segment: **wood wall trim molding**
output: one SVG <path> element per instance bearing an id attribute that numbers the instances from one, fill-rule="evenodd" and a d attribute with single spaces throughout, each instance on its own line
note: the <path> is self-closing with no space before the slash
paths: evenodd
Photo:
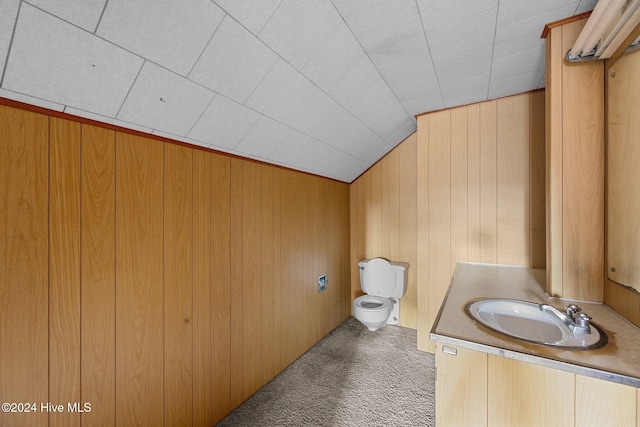
<path id="1" fill-rule="evenodd" d="M 547 38 L 551 29 L 558 27 L 577 21 L 587 18 L 591 15 L 592 11 L 588 11 L 580 14 L 569 17 L 556 21 L 546 24 L 541 35 L 541 38 Z"/>

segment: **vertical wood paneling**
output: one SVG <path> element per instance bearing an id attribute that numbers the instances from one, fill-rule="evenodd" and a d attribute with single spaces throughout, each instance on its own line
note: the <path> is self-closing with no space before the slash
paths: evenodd
<path id="1" fill-rule="evenodd" d="M 0 312 L 0 340 L 3 350 L 0 359 L 0 394 L 3 402 L 48 402 L 48 247 L 49 243 L 48 232 L 48 120 L 46 116 L 0 106 L 0 133 L 3 137 L 0 146 L 0 301 L 2 308 Z M 0 412 L 0 424 L 15 426 L 42 426 L 48 424 L 48 415 L 43 412 L 17 414 Z"/>
<path id="2" fill-rule="evenodd" d="M 468 218 L 469 214 L 468 199 L 468 172 L 469 168 L 468 161 L 468 112 L 466 107 L 450 110 L 450 136 L 451 140 L 450 147 L 450 201 L 451 205 L 450 212 L 451 221 L 450 228 L 451 249 L 450 254 L 450 272 L 454 270 L 457 260 L 468 260 Z"/>
<path id="3" fill-rule="evenodd" d="M 82 124 L 81 176 L 82 186 L 81 215 L 82 219 L 81 240 L 81 386 L 81 401 L 92 403 L 91 412 L 81 414 L 82 425 L 100 427 L 115 426 L 115 350 L 115 322 L 115 182 L 115 132 L 103 128 Z"/>
<path id="4" fill-rule="evenodd" d="M 468 228 L 469 232 L 468 239 L 468 260 L 472 262 L 479 262 L 481 250 L 481 153 L 481 147 L 480 104 L 475 104 L 467 107 L 468 129 L 467 127 L 468 141 L 468 155 L 467 159 L 468 169 Z"/>
<path id="5" fill-rule="evenodd" d="M 242 259 L 242 342 L 243 400 L 249 397 L 261 386 L 262 374 L 262 333 L 261 316 L 262 283 L 261 274 L 262 265 L 261 258 L 262 254 L 261 237 L 261 165 L 251 162 L 244 162 L 242 169 Z"/>
<path id="6" fill-rule="evenodd" d="M 243 232 L 243 161 L 232 157 L 230 167 L 230 280 L 230 401 L 231 409 L 234 409 L 241 404 L 244 399 L 243 388 L 244 377 L 243 372 L 244 363 L 243 344 L 243 266 L 244 257 L 242 245 L 244 241 Z"/>
<path id="7" fill-rule="evenodd" d="M 554 28 L 547 37 L 547 79 L 548 88 L 546 92 L 547 138 L 546 154 L 547 158 L 547 288 L 550 295 L 567 298 L 600 302 L 603 298 L 604 257 L 604 62 L 596 61 L 577 67 L 562 60 L 564 54 L 574 42 L 586 22 L 586 18 Z"/>
<path id="8" fill-rule="evenodd" d="M 91 412 L 57 414 L 0 415 L 0 425 L 147 425 L 213 425 L 345 319 L 350 309 L 350 208 L 349 185 L 322 178 L 86 124 L 0 107 L 0 130 L 7 140 L 0 147 L 0 324 L 0 341 L 7 350 L 0 359 L 0 393 L 11 402 L 91 403 Z M 319 295 L 314 287 L 317 276 L 328 273 L 329 289 Z"/>
<path id="9" fill-rule="evenodd" d="M 529 119 L 530 161 L 529 165 L 530 189 L 530 265 L 535 268 L 546 268 L 546 240 L 534 236 L 545 236 L 546 230 L 546 220 L 545 215 L 546 211 L 545 198 L 545 117 L 544 112 L 545 92 L 540 91 L 530 94 Z"/>
<path id="10" fill-rule="evenodd" d="M 433 324 L 451 277 L 451 197 L 452 187 L 451 164 L 451 110 L 445 110 L 440 112 L 429 115 L 429 145 L 428 156 L 429 178 L 428 191 L 429 195 L 428 212 L 429 244 L 428 242 L 429 274 L 428 286 L 429 290 L 429 324 Z"/>
<path id="11" fill-rule="evenodd" d="M 193 361 L 193 426 L 208 426 L 214 424 L 218 419 L 214 418 L 214 407 L 221 401 L 225 401 L 228 412 L 228 380 L 226 384 L 226 393 L 214 392 L 213 371 L 225 366 L 228 379 L 228 351 L 214 358 L 214 350 L 220 347 L 214 338 L 223 334 L 224 325 L 216 324 L 219 329 L 213 327 L 213 319 L 221 313 L 227 314 L 226 324 L 227 350 L 228 348 L 228 313 L 221 304 L 212 304 L 213 287 L 212 274 L 212 250 L 213 246 L 212 233 L 212 156 L 205 151 L 193 150 L 193 187 L 192 191 L 193 207 Z M 228 308 L 228 292 L 226 306 Z"/>
<path id="12" fill-rule="evenodd" d="M 163 177 L 162 172 L 163 156 L 163 146 L 153 141 L 119 132 L 116 138 L 116 408 L 117 425 L 162 425 L 164 416 L 163 387 L 163 211 Z"/>
<path id="13" fill-rule="evenodd" d="M 562 35 L 563 25 L 551 29 L 550 34 L 546 41 L 545 104 L 545 157 L 546 219 L 546 277 L 547 293 L 553 296 L 562 296 L 563 258 L 563 237 L 562 228 L 563 210 L 559 208 L 562 204 L 563 193 L 562 176 L 563 152 L 561 143 L 563 136 L 562 73 L 563 71 L 562 62 L 551 59 L 563 50 L 562 41 Z"/>
<path id="14" fill-rule="evenodd" d="M 417 142 L 416 157 L 417 169 L 416 174 L 417 190 L 416 195 L 417 217 L 417 257 L 419 264 L 416 269 L 417 295 L 417 348 L 426 351 L 435 352 L 435 344 L 429 340 L 430 321 L 429 288 L 428 284 L 429 276 L 429 215 L 429 158 L 428 154 L 429 146 L 429 115 L 422 115 L 417 117 L 417 130 L 416 134 Z"/>
<path id="15" fill-rule="evenodd" d="M 273 371 L 271 377 L 275 377 L 278 373 L 286 367 L 283 360 L 283 356 L 284 352 L 282 347 L 283 333 L 283 329 L 282 325 L 285 319 L 283 311 L 285 306 L 283 299 L 283 282 L 285 275 L 283 258 L 282 237 L 282 229 L 284 226 L 282 219 L 281 173 L 281 169 L 273 169 L 272 173 L 273 185 L 273 197 L 272 201 L 273 217 L 273 253 L 272 253 L 274 269 L 273 282 L 273 334 Z"/>
<path id="16" fill-rule="evenodd" d="M 231 411 L 231 381 L 238 381 L 237 372 L 232 371 L 231 353 L 237 349 L 231 345 L 232 333 L 232 304 L 232 282 L 232 270 L 231 259 L 232 253 L 237 254 L 237 242 L 231 243 L 231 234 L 232 208 L 236 208 L 231 198 L 232 180 L 230 158 L 211 153 L 211 248 L 207 262 L 211 263 L 212 278 L 211 283 L 211 350 L 212 354 L 211 363 L 212 378 L 213 418 L 216 423 Z M 233 331 L 237 334 L 237 328 L 242 326 L 236 323 Z M 234 295 L 234 301 L 238 304 L 237 299 Z M 233 367 L 237 370 L 237 362 Z M 237 276 L 237 271 L 233 272 Z"/>
<path id="17" fill-rule="evenodd" d="M 50 176 L 49 203 L 49 402 L 80 402 L 80 264 L 80 123 L 52 117 L 50 121 L 50 159 L 49 172 Z M 66 410 L 62 413 L 49 414 L 49 426 L 80 426 L 80 412 L 74 413 Z"/>
<path id="18" fill-rule="evenodd" d="M 528 265 L 530 260 L 530 206 L 529 159 L 530 150 L 529 131 L 529 96 L 515 96 L 502 99 L 497 103 L 497 166 L 497 186 L 496 195 L 497 217 L 496 247 L 498 263 L 513 265 Z"/>
<path id="19" fill-rule="evenodd" d="M 543 116 L 542 93 L 535 92 L 418 116 L 418 130 L 351 185 L 352 270 L 356 270 L 357 255 L 361 257 L 380 256 L 372 251 L 371 241 L 382 241 L 382 256 L 411 263 L 408 292 L 401 301 L 401 326 L 418 327 L 418 348 L 433 351 L 435 347 L 429 342 L 428 333 L 438 311 L 457 261 L 488 262 L 522 265 L 544 261 L 545 235 L 540 232 L 545 223 L 544 206 L 544 150 L 539 146 L 543 142 L 541 130 L 531 130 L 532 126 L 539 126 Z M 383 226 L 375 229 L 370 211 L 378 204 Z M 352 283 L 352 299 L 358 295 L 359 283 Z M 400 246 L 398 258 L 392 256 L 396 240 Z M 397 233 L 394 217 L 396 211 L 398 215 Z M 397 202 L 392 198 L 398 188 Z M 370 234 L 380 232 L 378 237 Z"/>
<path id="20" fill-rule="evenodd" d="M 186 147 L 170 144 L 164 144 L 164 249 L 164 367 L 164 425 L 192 424 L 193 420 L 193 285 L 193 150 Z"/>
<path id="21" fill-rule="evenodd" d="M 291 254 L 289 267 L 290 269 L 290 306 L 291 318 L 296 319 L 304 319 L 306 306 L 307 302 L 304 290 L 306 221 L 303 220 L 305 214 L 304 203 L 302 202 L 305 198 L 304 176 L 295 174 L 290 174 L 290 180 L 291 190 L 290 197 L 291 219 L 289 239 L 289 250 Z M 307 325 L 298 320 L 294 324 L 291 344 L 292 352 L 290 359 L 294 359 L 298 357 L 303 353 L 304 343 L 306 338 L 305 333 Z"/>
<path id="22" fill-rule="evenodd" d="M 563 298 L 601 302 L 603 298 L 604 262 L 604 64 L 599 60 L 582 67 L 564 66 L 562 83 L 563 115 L 563 173 L 563 231 Z M 563 26 L 563 53 L 568 50 L 579 34 L 584 24 L 584 20 Z"/>
<path id="23" fill-rule="evenodd" d="M 415 160 L 417 151 L 417 137 L 415 133 L 406 139 L 398 148 L 398 163 L 403 166 L 399 169 L 400 190 L 399 195 L 399 234 L 400 251 L 398 261 L 409 262 L 407 290 L 400 302 L 400 314 L 399 325 L 411 328 L 416 328 L 417 318 L 417 271 L 418 267 L 416 234 L 417 230 L 417 165 Z"/>
<path id="24" fill-rule="evenodd" d="M 480 104 L 480 228 L 480 261 L 487 263 L 497 263 L 497 258 L 497 144 L 497 112 L 496 101 L 490 101 Z"/>
<path id="25" fill-rule="evenodd" d="M 274 227 L 274 205 L 279 202 L 275 197 L 274 184 L 275 169 L 267 166 L 261 166 L 260 192 L 261 198 L 261 222 L 260 226 L 261 236 L 261 252 L 260 256 L 261 262 L 260 283 L 262 295 L 260 300 L 261 308 L 261 328 L 262 354 L 261 358 L 262 372 L 259 384 L 264 385 L 275 375 L 274 360 L 274 341 L 275 291 L 278 280 L 276 278 L 276 267 L 274 254 L 275 250 Z"/>

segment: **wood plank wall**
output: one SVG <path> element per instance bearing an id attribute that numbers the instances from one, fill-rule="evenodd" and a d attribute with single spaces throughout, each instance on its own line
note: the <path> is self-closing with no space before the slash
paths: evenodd
<path id="1" fill-rule="evenodd" d="M 544 153 L 544 91 L 525 94 L 418 116 L 418 131 L 402 143 L 351 185 L 351 260 L 352 266 L 351 299 L 360 294 L 356 265 L 358 259 L 379 256 L 410 263 L 409 290 L 401 301 L 400 324 L 418 330 L 418 348 L 433 351 L 428 334 L 445 293 L 457 261 L 472 261 L 530 266 L 545 268 Z"/>
<path id="2" fill-rule="evenodd" d="M 547 292 L 552 296 L 587 301 L 602 302 L 604 294 L 604 166 L 604 65 L 602 60 L 570 65 L 564 60 L 564 56 L 576 39 L 586 22 L 585 18 L 551 28 L 547 35 L 546 90 L 546 145 L 547 217 Z"/>
<path id="3" fill-rule="evenodd" d="M 637 97 L 638 91 L 637 77 L 640 70 L 640 53 L 636 51 L 622 56 L 607 70 L 606 81 L 607 118 L 608 134 L 615 130 L 617 138 L 622 138 L 624 134 L 635 145 L 638 137 L 633 135 L 638 122 L 625 126 L 626 121 L 614 116 L 615 112 L 624 112 L 633 115 L 630 111 L 637 111 L 640 102 Z M 604 288 L 604 302 L 618 313 L 640 328 L 640 292 L 626 286 L 621 285 L 606 278 Z M 629 224 L 637 223 L 637 218 L 631 210 L 627 219 L 609 217 L 606 221 L 610 224 L 614 221 L 620 221 Z M 607 187 L 607 198 L 616 196 L 624 198 L 626 189 L 622 189 L 617 195 L 611 195 L 611 187 Z M 608 161 L 608 175 L 615 173 L 611 167 L 612 159 L 609 154 Z M 609 229 L 607 230 L 607 245 L 614 237 Z M 638 254 L 630 254 L 632 258 Z M 611 262 L 606 263 L 611 268 Z M 632 167 L 637 168 L 636 163 Z M 640 191 L 636 187 L 634 191 Z M 605 272 L 610 275 L 609 271 Z M 607 214 L 611 214 L 610 210 Z"/>
<path id="4" fill-rule="evenodd" d="M 148 425 L 183 426 L 213 425 L 348 317 L 350 308 L 349 237 L 349 185 L 335 181 L 72 120 L 0 105 L 0 394 L 3 402 L 36 402 L 36 414 L 0 413 L 0 425 L 123 426 Z M 67 403 L 91 403 L 91 412 L 69 413 Z M 40 403 L 64 404 L 64 413 L 41 412 Z M 316 290 L 317 275 L 328 274 L 328 289 L 319 295 Z"/>

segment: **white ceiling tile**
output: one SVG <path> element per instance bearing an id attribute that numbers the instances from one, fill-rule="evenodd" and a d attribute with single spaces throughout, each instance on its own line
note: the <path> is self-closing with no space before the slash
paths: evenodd
<path id="1" fill-rule="evenodd" d="M 20 0 L 0 0 L 0 82 L 2 79 L 2 73 L 5 68 L 5 63 L 13 34 L 14 25 L 17 17 L 20 3 Z"/>
<path id="2" fill-rule="evenodd" d="M 453 97 L 446 100 L 446 108 L 451 108 L 474 103 L 485 101 L 489 99 L 487 95 L 487 91 L 485 89 L 484 91 L 473 93 L 465 93 L 456 97 Z"/>
<path id="3" fill-rule="evenodd" d="M 65 106 L 64 105 L 37 98 L 32 96 L 27 95 L 0 88 L 0 97 L 1 97 L 36 106 L 56 111 L 64 111 Z"/>
<path id="4" fill-rule="evenodd" d="M 442 97 L 433 95 L 435 96 L 430 97 L 430 98 L 418 100 L 406 101 L 402 103 L 403 108 L 407 111 L 407 113 L 413 116 L 427 112 L 441 109 L 446 107 L 443 102 Z"/>
<path id="5" fill-rule="evenodd" d="M 192 68 L 224 16 L 224 12 L 210 0 L 109 0 L 97 31 L 97 35 L 148 59 L 177 73 L 186 76 Z"/>
<path id="6" fill-rule="evenodd" d="M 426 99 L 432 97 L 440 97 L 440 88 L 436 76 L 429 76 L 423 79 L 396 86 L 392 88 L 399 101 L 402 102 L 422 99 Z"/>
<path id="7" fill-rule="evenodd" d="M 293 131 L 292 129 L 263 115 L 238 144 L 235 148 L 237 152 L 265 159 L 269 159 L 273 158 L 273 154 L 278 150 L 278 146 L 286 140 Z"/>
<path id="8" fill-rule="evenodd" d="M 432 32 L 427 35 L 432 56 L 436 66 L 436 71 L 440 80 L 456 80 L 466 76 L 484 73 L 490 71 L 494 41 L 496 14 L 497 10 L 493 9 L 483 13 Z"/>
<path id="9" fill-rule="evenodd" d="M 545 40 L 540 38 L 542 32 L 546 24 L 572 15 L 575 6 L 565 6 L 530 18 L 521 20 L 514 23 L 498 27 L 496 31 L 494 55 L 494 59 L 513 54 L 525 50 L 537 48 L 545 45 Z"/>
<path id="10" fill-rule="evenodd" d="M 242 104 L 271 69 L 278 59 L 277 55 L 252 34 L 231 18 L 225 17 L 218 30 L 189 75 L 189 78 L 217 92 Z"/>
<path id="11" fill-rule="evenodd" d="M 150 62 L 145 62 L 143 67 L 123 105 L 117 116 L 118 119 L 135 123 L 155 129 L 179 135 L 186 135 L 199 117 L 214 97 L 213 92 L 159 66 Z"/>
<path id="12" fill-rule="evenodd" d="M 429 76 L 435 75 L 435 71 L 430 52 L 424 51 L 414 55 L 406 57 L 401 60 L 380 68 L 379 69 L 385 81 L 392 87 L 414 81 L 423 79 Z"/>
<path id="13" fill-rule="evenodd" d="M 365 52 L 346 25 L 340 24 L 329 38 L 320 49 L 301 70 L 310 80 L 314 82 L 325 91 L 329 91 L 335 87 L 365 56 Z"/>
<path id="14" fill-rule="evenodd" d="M 445 105 L 449 106 L 448 99 L 457 98 L 468 93 L 479 93 L 484 91 L 486 97 L 486 95 L 488 90 L 490 73 L 489 72 L 471 76 L 455 80 L 446 80 L 440 82 L 443 96 L 445 101 Z"/>
<path id="15" fill-rule="evenodd" d="M 187 136 L 194 139 L 212 144 L 212 146 L 230 149 L 235 147 L 256 123 L 261 115 L 227 98 L 217 95 L 204 112 Z"/>
<path id="16" fill-rule="evenodd" d="M 71 107 L 66 107 L 64 112 L 71 115 L 88 119 L 97 121 L 98 122 L 110 124 L 128 129 L 130 129 L 145 133 L 152 134 L 153 129 L 129 122 L 116 119 L 116 118 L 109 117 L 79 109 Z"/>
<path id="17" fill-rule="evenodd" d="M 524 19 L 529 19 L 538 15 L 547 13 L 555 9 L 569 7 L 572 13 L 579 4 L 579 0 L 539 0 L 535 1 L 527 0 L 508 0 L 510 1 L 501 0 L 499 8 L 497 26 L 509 25 Z"/>
<path id="18" fill-rule="evenodd" d="M 316 130 L 321 117 L 324 117 L 326 111 L 330 109 L 335 102 L 323 92 L 315 86 L 311 86 L 309 89 L 294 107 L 293 107 L 282 121 L 289 126 L 302 132 L 308 134 Z"/>
<path id="19" fill-rule="evenodd" d="M 343 22 L 330 0 L 284 0 L 259 34 L 259 38 L 269 45 L 294 67 L 300 69 L 310 60 L 330 36 L 338 25 Z"/>
<path id="20" fill-rule="evenodd" d="M 319 92 L 308 79 L 284 61 L 279 59 L 268 74 L 262 81 L 245 102 L 246 105 L 270 117 L 280 121 L 284 121 L 290 112 L 312 88 L 317 92 Z"/>
<path id="21" fill-rule="evenodd" d="M 589 11 L 592 11 L 595 7 L 597 3 L 598 0 L 581 0 L 575 12 L 576 15 L 579 14 Z"/>
<path id="22" fill-rule="evenodd" d="M 473 16 L 481 14 L 487 11 L 498 7 L 499 0 L 416 0 L 425 29 L 428 33 L 438 29 L 467 19 Z"/>
<path id="23" fill-rule="evenodd" d="M 385 139 L 390 146 L 395 146 L 405 138 L 409 134 L 416 130 L 415 117 L 409 118 L 403 109 L 403 114 L 395 117 L 391 117 L 387 122 L 387 135 L 384 135 Z M 401 130 L 404 135 L 398 137 L 398 131 Z"/>
<path id="24" fill-rule="evenodd" d="M 489 89 L 489 98 L 496 98 L 511 95 L 515 93 L 521 93 L 535 90 L 538 86 L 541 78 L 544 74 L 544 70 L 538 70 L 527 73 L 523 73 L 502 79 L 492 79 Z"/>
<path id="25" fill-rule="evenodd" d="M 372 88 L 380 83 L 384 82 L 379 72 L 368 57 L 364 57 L 342 80 L 338 85 L 328 91 L 329 94 L 347 109 L 351 109 L 358 104 L 360 99 Z"/>
<path id="26" fill-rule="evenodd" d="M 321 173 L 325 174 L 330 177 L 341 180 L 346 182 L 350 182 L 367 169 L 368 165 L 364 162 L 356 158 L 334 148 L 323 144 L 314 144 L 309 147 L 308 153 L 300 158 L 296 165 L 299 168 L 316 174 Z"/>
<path id="27" fill-rule="evenodd" d="M 262 0 L 258 1 L 252 0 L 214 0 L 218 5 L 255 35 L 257 35 L 278 7 L 283 0 Z"/>
<path id="28" fill-rule="evenodd" d="M 410 17 L 415 15 L 419 12 L 416 7 L 415 0 L 333 0 L 334 4 L 357 38 L 362 38 L 384 28 L 405 20 Z"/>
<path id="29" fill-rule="evenodd" d="M 382 67 L 418 54 L 425 52 L 429 50 L 422 25 L 419 16 L 416 15 L 406 20 L 388 27 L 359 40 L 374 64 L 378 67 Z"/>
<path id="30" fill-rule="evenodd" d="M 115 116 L 143 63 L 142 59 L 112 44 L 93 36 L 89 33 L 25 3 L 22 3 L 9 58 L 2 84 L 3 88 L 61 104 L 67 105 L 108 116 Z"/>
<path id="31" fill-rule="evenodd" d="M 211 148 L 210 144 L 192 139 L 190 138 L 170 133 L 157 130 L 153 130 L 151 133 L 157 136 L 170 139 L 176 141 L 183 142 L 189 144 L 207 148 Z"/>
<path id="32" fill-rule="evenodd" d="M 541 70 L 543 71 L 545 67 L 545 45 L 539 47 L 515 53 L 511 55 L 501 57 L 494 59 L 491 72 L 491 80 L 498 80 L 519 75 Z"/>
<path id="33" fill-rule="evenodd" d="M 395 142 L 393 146 L 395 147 L 416 131 L 416 120 L 415 118 L 411 121 L 405 122 L 400 126 L 395 129 L 395 133 L 391 136 Z M 418 114 L 420 113 L 415 113 Z"/>
<path id="34" fill-rule="evenodd" d="M 50 13 L 62 19 L 80 27 L 90 32 L 94 32 L 104 9 L 105 4 L 107 0 L 85 0 L 81 1 L 73 0 L 29 0 L 29 3 Z"/>

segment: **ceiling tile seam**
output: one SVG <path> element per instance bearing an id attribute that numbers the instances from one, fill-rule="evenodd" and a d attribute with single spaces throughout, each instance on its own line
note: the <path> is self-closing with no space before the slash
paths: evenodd
<path id="1" fill-rule="evenodd" d="M 355 39 L 358 43 L 365 54 L 366 57 L 373 66 L 376 71 L 389 90 L 393 95 L 399 105 L 405 113 L 409 121 L 414 115 L 409 114 L 402 103 L 400 101 L 395 93 L 376 65 L 369 55 L 369 54 L 362 44 L 359 38 L 355 34 L 332 0 L 330 1 L 336 11 Z M 391 146 L 391 148 L 395 147 L 398 144 L 390 143 L 384 138 L 372 129 L 367 125 L 363 123 L 363 124 L 382 139 L 386 144 Z M 339 102 L 337 103 L 342 106 Z"/>
<path id="2" fill-rule="evenodd" d="M 240 104 L 248 108 L 251 108 L 244 104 L 247 102 L 262 83 L 267 78 L 278 63 L 278 59 L 276 59 L 271 66 L 268 71 L 264 74 L 260 80 L 256 85 L 244 99 Z"/>
<path id="3" fill-rule="evenodd" d="M 318 138 L 293 127 L 275 118 L 269 116 L 259 111 L 238 102 L 224 95 L 218 93 L 207 88 L 205 88 L 214 94 L 214 97 L 222 97 L 232 102 L 243 106 L 259 115 L 275 122 L 289 129 L 314 140 L 326 146 L 334 149 L 346 155 L 364 162 L 367 163 L 367 161 L 345 151 L 344 150 Z M 174 134 L 174 135 L 207 144 L 211 144 L 210 142 L 191 137 L 188 136 L 205 112 L 213 100 L 213 97 L 209 104 L 204 109 L 187 134 L 183 136 Z M 252 126 L 238 141 L 234 147 L 228 149 L 233 151 L 237 146 L 255 126 L 259 120 L 259 118 Z M 163 131 L 159 129 L 153 129 L 161 132 L 173 134 L 170 132 Z M 383 142 L 384 139 L 380 138 Z M 117 119 L 123 121 L 125 120 Z M 117 116 L 113 118 L 117 118 Z M 138 74 L 140 73 L 141 69 Z"/>
<path id="4" fill-rule="evenodd" d="M 192 65 L 190 69 L 184 77 L 191 81 L 194 81 L 189 77 L 207 49 L 211 43 L 217 32 L 221 26 L 224 20 L 230 15 L 225 11 L 221 8 L 225 14 L 219 22 L 217 27 L 216 27 L 208 41 L 205 45 L 200 53 Z M 218 4 L 213 3 L 218 7 Z"/>
<path id="5" fill-rule="evenodd" d="M 106 0 L 99 18 L 97 23 L 93 32 L 93 34 L 97 36 L 97 32 L 102 20 L 108 6 L 110 0 Z"/>
<path id="6" fill-rule="evenodd" d="M 23 1 L 20 1 L 16 15 L 9 44 L 8 47 L 2 72 L 2 75 L 0 79 L 0 87 L 3 87 L 5 74 L 6 74 L 6 70 L 8 66 L 13 45 L 14 38 L 18 24 L 22 6 Z"/>
<path id="7" fill-rule="evenodd" d="M 325 95 L 338 105 L 353 118 L 355 119 L 374 134 L 379 137 L 381 141 L 392 148 L 396 145 L 390 145 L 388 141 L 371 128 L 368 124 L 364 122 L 352 112 L 329 94 L 325 90 L 320 87 L 304 73 L 299 69 L 292 64 L 286 59 L 280 55 L 280 53 L 276 51 L 259 37 L 259 33 L 255 35 L 242 23 L 232 15 L 222 8 L 221 8 L 226 14 L 224 18 L 228 17 L 232 19 L 245 30 L 254 37 L 284 62 L 290 66 L 297 72 L 302 76 L 311 84 L 314 86 Z M 239 104 L 242 105 L 252 110 L 281 124 L 285 124 L 282 122 L 264 114 L 248 106 L 243 103 Z M 360 42 L 357 39 L 344 19 L 339 13 L 336 8 L 336 10 L 342 21 L 347 27 L 354 37 L 356 41 Z M 214 91 L 210 88 L 207 87 L 199 83 L 189 79 L 189 80 L 214 92 L 215 93 L 220 94 Z M 284 0 L 280 2 L 280 3 L 272 15 L 272 17 L 284 2 Z M 332 35 L 339 28 L 340 24 L 338 24 L 331 33 Z M 366 50 L 360 45 L 360 46 L 367 57 L 368 57 Z M 373 62 L 372 63 L 379 74 L 379 71 Z M 386 81 L 385 82 L 391 91 L 393 94 L 393 92 Z M 405 111 L 405 112 L 410 120 L 411 116 Z M 256 90 L 259 85 L 253 89 L 252 93 Z M 404 109 L 401 103 L 398 101 L 399 105 Z M 312 136 L 302 133 L 305 135 L 313 138 Z M 314 57 L 319 50 L 314 53 Z M 249 97 L 243 102 L 246 102 L 250 97 Z M 333 5 L 335 9 L 335 6 L 331 0 L 332 5 Z M 277 61 L 276 59 L 274 66 L 276 65 Z M 234 103 L 238 101 L 232 100 Z M 266 74 L 263 79 L 266 78 Z M 346 151 L 345 154 L 349 154 Z M 270 16 L 269 20 L 272 18 Z M 331 37 L 329 36 L 327 40 Z M 295 130 L 299 132 L 296 128 Z M 288 127 L 290 126 L 284 125 Z M 330 144 L 326 144 L 330 146 Z M 397 96 L 396 99 L 397 101 Z"/>
<path id="8" fill-rule="evenodd" d="M 432 53 L 432 50 L 429 44 L 429 40 L 422 16 L 416 0 L 415 3 L 418 10 L 418 14 L 425 39 L 429 53 L 429 56 L 431 60 L 431 64 L 434 70 L 436 80 L 440 94 L 440 99 L 443 106 L 445 105 L 444 96 L 442 92 L 442 88 L 439 77 L 438 73 L 438 69 L 436 68 Z"/>
<path id="9" fill-rule="evenodd" d="M 489 76 L 487 84 L 486 99 L 488 99 L 490 91 L 494 64 L 495 58 L 495 43 L 497 34 L 498 24 L 498 19 L 500 7 L 500 1 L 498 1 L 498 5 L 495 10 L 496 10 L 496 18 L 494 26 L 494 33 L 492 45 L 491 64 L 489 72 Z"/>
<path id="10" fill-rule="evenodd" d="M 269 17 L 258 31 L 257 31 L 256 36 L 258 39 L 260 34 L 266 26 L 271 20 L 272 18 L 280 8 L 284 2 L 284 0 L 280 0 L 279 4 L 278 5 L 274 10 Z"/>
<path id="11" fill-rule="evenodd" d="M 381 28 L 374 31 L 373 32 L 361 37 L 356 37 L 358 40 L 366 38 L 386 30 L 396 25 L 401 24 L 417 16 L 420 18 L 419 9 L 416 13 L 392 24 L 387 25 Z M 417 2 L 416 4 L 416 9 L 417 7 Z"/>
<path id="12" fill-rule="evenodd" d="M 215 94 L 214 95 L 209 102 L 206 107 L 203 108 L 203 109 L 187 132 L 184 137 L 188 137 L 188 136 L 193 130 L 193 129 L 200 120 L 211 105 L 214 100 L 215 99 L 219 96 L 223 96 L 221 95 L 220 95 L 214 91 L 211 91 Z M 197 139 L 193 138 L 191 138 L 195 140 Z"/>
<path id="13" fill-rule="evenodd" d="M 130 94 L 137 81 L 146 62 L 151 62 L 146 59 L 142 57 L 143 61 L 139 69 L 128 90 L 126 95 L 125 96 L 116 113 L 113 118 L 117 118 L 120 113 Z"/>

